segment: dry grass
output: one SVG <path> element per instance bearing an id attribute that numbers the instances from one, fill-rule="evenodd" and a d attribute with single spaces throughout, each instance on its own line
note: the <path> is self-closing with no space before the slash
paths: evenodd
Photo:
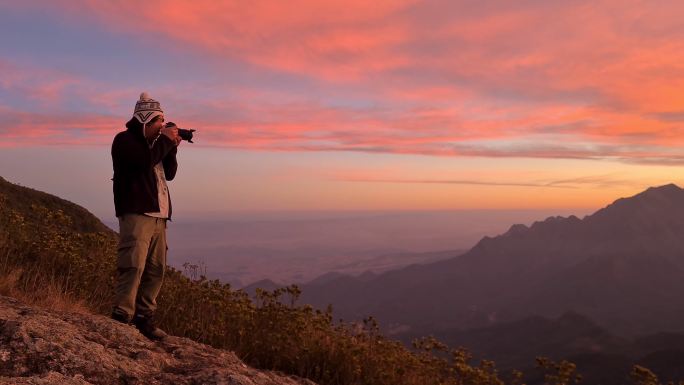
<path id="1" fill-rule="evenodd" d="M 5 272 L 0 275 L 0 295 L 15 298 L 29 305 L 45 309 L 83 314 L 93 314 L 86 304 L 84 300 L 73 297 L 75 296 L 66 293 L 60 282 L 51 282 L 29 286 L 21 280 L 23 273 L 23 269 L 19 268 L 14 268 Z"/>

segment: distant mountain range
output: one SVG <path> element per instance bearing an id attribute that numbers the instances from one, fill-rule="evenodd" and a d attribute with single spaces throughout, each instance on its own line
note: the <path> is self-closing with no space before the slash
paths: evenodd
<path id="1" fill-rule="evenodd" d="M 612 333 L 627 336 L 663 331 L 684 332 L 684 304 L 680 297 L 684 291 L 684 190 L 673 184 L 648 189 L 632 197 L 620 199 L 600 210 L 581 219 L 576 217 L 551 217 L 528 226 L 515 224 L 505 233 L 493 238 L 484 237 L 469 251 L 459 256 L 434 263 L 410 266 L 371 277 L 357 278 L 346 276 L 335 277 L 304 285 L 302 302 L 321 307 L 334 303 L 335 316 L 347 320 L 360 319 L 368 315 L 376 316 L 387 332 L 419 331 L 432 333 L 443 330 L 482 328 L 504 322 L 511 322 L 534 316 L 558 317 L 569 311 L 587 316 Z"/>

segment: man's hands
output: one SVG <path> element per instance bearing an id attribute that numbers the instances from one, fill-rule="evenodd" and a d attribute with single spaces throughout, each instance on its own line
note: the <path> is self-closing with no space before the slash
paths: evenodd
<path id="1" fill-rule="evenodd" d="M 165 135 L 174 142 L 176 146 L 178 146 L 182 140 L 178 134 L 178 127 L 174 125 L 167 127 L 162 127 L 161 130 L 161 134 Z"/>

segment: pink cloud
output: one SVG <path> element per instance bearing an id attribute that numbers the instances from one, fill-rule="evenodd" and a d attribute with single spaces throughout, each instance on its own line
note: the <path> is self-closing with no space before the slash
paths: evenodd
<path id="1" fill-rule="evenodd" d="M 505 2 L 481 5 L 442 1 L 411 1 L 253 2 L 167 1 L 129 2 L 57 1 L 50 4 L 56 12 L 75 21 L 85 17 L 118 34 L 125 34 L 160 48 L 199 52 L 220 60 L 237 60 L 255 68 L 296 75 L 313 81 L 334 99 L 340 89 L 348 94 L 365 96 L 372 108 L 338 107 L 326 100 L 278 91 L 270 95 L 251 94 L 249 86 L 229 92 L 240 96 L 233 100 L 182 101 L 188 112 L 178 114 L 185 124 L 202 129 L 200 135 L 213 146 L 262 150 L 301 151 L 359 151 L 459 156 L 603 158 L 642 162 L 665 162 L 682 143 L 681 121 L 674 119 L 684 103 L 684 30 L 678 25 L 679 4 L 662 5 L 635 1 L 551 2 L 527 6 Z M 33 82 L 29 81 L 35 70 L 23 73 L 14 68 L 0 72 L 0 86 L 47 104 L 58 102 L 72 85 L 91 90 L 103 90 L 96 82 L 46 71 Z M 121 113 L 121 104 L 139 91 L 114 90 L 100 98 L 101 115 Z M 47 123 L 32 134 L 36 141 L 50 132 Z M 227 88 L 216 91 L 227 96 Z M 101 124 L 121 124 L 112 120 Z"/>
<path id="2" fill-rule="evenodd" d="M 29 145 L 75 145 L 110 144 L 114 134 L 123 128 L 123 122 L 110 116 L 83 114 L 76 116 L 72 114 L 47 114 L 39 112 L 32 113 L 14 110 L 7 107 L 0 106 L 0 129 L 3 133 L 0 137 L 0 147 L 20 147 Z"/>
<path id="3" fill-rule="evenodd" d="M 0 89 L 5 91 L 25 98 L 30 101 L 37 102 L 39 106 L 45 107 L 59 102 L 66 88 L 77 83 L 77 78 L 67 73 L 36 67 L 28 68 L 17 65 L 7 60 L 0 59 Z"/>

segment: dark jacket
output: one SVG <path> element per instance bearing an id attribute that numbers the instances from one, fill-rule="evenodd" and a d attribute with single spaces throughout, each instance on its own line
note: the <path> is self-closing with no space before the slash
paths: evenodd
<path id="1" fill-rule="evenodd" d="M 166 180 L 172 180 L 175 176 L 177 169 L 177 147 L 173 141 L 164 135 L 160 135 L 151 148 L 144 136 L 142 125 L 134 118 L 126 124 L 127 130 L 119 133 L 114 138 L 111 151 L 114 172 L 113 181 L 113 188 L 116 217 L 129 213 L 143 214 L 149 212 L 159 212 L 159 206 L 157 185 L 154 170 L 154 166 L 161 161 L 163 165 Z M 171 200 L 169 194 L 169 220 L 171 217 Z"/>

